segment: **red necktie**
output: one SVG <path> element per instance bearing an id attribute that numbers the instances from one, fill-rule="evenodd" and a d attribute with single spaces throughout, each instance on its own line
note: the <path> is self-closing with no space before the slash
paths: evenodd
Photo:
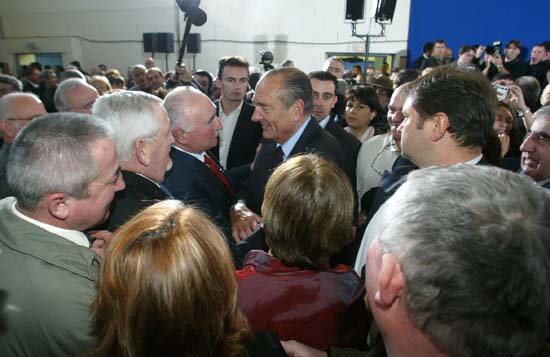
<path id="1" fill-rule="evenodd" d="M 205 163 L 209 168 L 220 180 L 223 184 L 230 195 L 233 196 L 234 194 L 233 190 L 230 183 L 228 179 L 222 171 L 221 169 L 212 158 L 205 154 L 204 157 L 204 161 Z"/>

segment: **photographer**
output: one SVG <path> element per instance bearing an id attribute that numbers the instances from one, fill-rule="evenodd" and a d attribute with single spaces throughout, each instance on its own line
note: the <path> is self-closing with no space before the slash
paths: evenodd
<path id="1" fill-rule="evenodd" d="M 504 61 L 500 54 L 500 42 L 496 43 L 492 46 L 487 46 L 485 59 L 486 65 L 482 72 L 490 79 L 498 73 L 510 73 L 514 79 L 526 75 L 528 70 L 528 64 L 520 59 L 519 56 L 521 52 L 521 44 L 519 40 L 510 40 L 506 45 L 504 56 Z"/>

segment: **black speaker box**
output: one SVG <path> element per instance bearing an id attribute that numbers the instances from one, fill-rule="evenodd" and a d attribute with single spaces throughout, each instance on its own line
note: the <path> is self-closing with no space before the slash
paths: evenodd
<path id="1" fill-rule="evenodd" d="M 157 51 L 155 52 L 164 53 L 174 53 L 174 37 L 173 33 L 157 33 Z"/>
<path id="2" fill-rule="evenodd" d="M 174 53 L 174 37 L 173 33 L 143 33 L 143 38 L 144 52 L 159 53 Z"/>
<path id="3" fill-rule="evenodd" d="M 395 10 L 396 4 L 396 0 L 378 0 L 375 16 L 376 21 L 383 22 L 391 22 L 393 18 Z"/>
<path id="4" fill-rule="evenodd" d="M 200 33 L 190 33 L 188 38 L 187 45 L 187 52 L 192 54 L 201 53 L 201 38 Z"/>
<path id="5" fill-rule="evenodd" d="M 345 20 L 349 20 L 353 21 L 362 20 L 364 19 L 364 0 L 346 0 L 346 11 Z"/>
<path id="6" fill-rule="evenodd" d="M 156 33 L 143 33 L 143 40 L 144 52 L 152 52 L 150 53 L 156 52 Z"/>

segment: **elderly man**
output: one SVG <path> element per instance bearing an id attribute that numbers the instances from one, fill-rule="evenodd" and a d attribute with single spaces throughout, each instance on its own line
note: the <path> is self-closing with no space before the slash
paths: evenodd
<path id="1" fill-rule="evenodd" d="M 76 112 L 88 114 L 91 114 L 91 109 L 95 101 L 98 99 L 99 95 L 95 87 L 88 84 L 83 80 L 76 78 L 70 78 L 60 83 L 55 92 L 54 99 L 55 106 L 58 112 Z"/>
<path id="2" fill-rule="evenodd" d="M 482 154 L 487 138 L 492 131 L 497 102 L 495 92 L 489 81 L 481 74 L 477 72 L 460 70 L 450 67 L 439 67 L 415 81 L 403 108 L 404 120 L 397 130 L 401 133 L 401 146 L 402 156 L 393 165 L 391 174 L 383 176 L 379 189 L 375 196 L 368 216 L 369 222 L 362 240 L 355 264 L 356 271 L 361 272 L 368 247 L 378 232 L 379 224 L 378 208 L 395 192 L 409 172 L 417 168 L 465 163 L 482 165 L 486 163 Z"/>
<path id="3" fill-rule="evenodd" d="M 367 301 L 381 335 L 388 356 L 540 356 L 545 347 L 550 306 L 550 292 L 548 255 L 550 247 L 547 239 L 550 234 L 550 194 L 532 184 L 525 178 L 508 171 L 492 167 L 458 165 L 451 167 L 435 167 L 414 172 L 383 208 L 381 228 L 368 253 L 366 276 Z M 325 356 L 324 352 L 311 350 L 292 342 L 284 344 L 290 356 Z M 367 353 L 331 349 L 330 356 L 366 356 Z"/>
<path id="4" fill-rule="evenodd" d="M 170 170 L 172 162 L 169 156 L 170 147 L 174 140 L 170 132 L 168 117 L 160 99 L 150 94 L 139 92 L 127 92 L 114 93 L 100 98 L 93 106 L 93 113 L 111 124 L 114 129 L 117 148 L 123 177 L 126 183 L 126 189 L 116 194 L 111 210 L 111 214 L 107 222 L 107 230 L 113 231 L 140 210 L 160 200 L 172 197 L 171 193 L 161 184 L 164 180 L 166 171 Z"/>
<path id="5" fill-rule="evenodd" d="M 104 221 L 109 214 L 109 206 L 116 192 L 124 188 L 124 183 L 120 175 L 119 164 L 111 127 L 102 120 L 88 115 L 72 113 L 49 114 L 35 120 L 22 130 L 12 145 L 8 167 L 8 182 L 15 196 L 0 201 L 0 290 L 3 296 L 2 307 L 3 332 L 0 336 L 0 356 L 74 356 L 87 354 L 98 343 L 93 336 L 89 306 L 95 294 L 100 259 L 90 247 L 88 239 L 82 232 Z"/>
<path id="6" fill-rule="evenodd" d="M 546 188 L 550 188 L 550 106 L 545 106 L 538 110 L 533 116 L 534 120 L 528 134 L 520 148 L 522 152 L 521 163 L 523 173 L 529 176 L 533 179 L 540 185 Z"/>
<path id="7" fill-rule="evenodd" d="M 0 98 L 1 98 L 6 95 L 12 93 L 22 92 L 23 85 L 22 84 L 18 79 L 10 75 L 4 74 L 0 74 Z"/>
<path id="8" fill-rule="evenodd" d="M 12 93 L 5 96 L 0 99 L 0 127 L 3 143 L 0 149 L 0 199 L 12 195 L 12 191 L 7 183 L 7 169 L 8 157 L 12 144 L 20 130 L 30 123 L 33 118 L 46 114 L 44 106 L 38 97 L 30 93 Z"/>
<path id="9" fill-rule="evenodd" d="M 215 102 L 217 114 L 224 126 L 220 131 L 219 144 L 210 150 L 219 160 L 222 166 L 228 170 L 242 165 L 249 164 L 254 160 L 257 148 L 262 136 L 262 129 L 260 124 L 251 120 L 255 107 L 244 101 L 248 86 L 249 70 L 249 63 L 242 57 L 235 56 L 221 58 L 218 63 L 218 79 L 215 81 L 220 83 L 222 94 L 220 100 Z"/>
<path id="10" fill-rule="evenodd" d="M 296 68 L 278 68 L 265 73 L 257 84 L 253 101 L 256 108 L 251 120 L 261 124 L 265 140 L 256 158 L 252 174 L 245 184 L 238 196 L 239 200 L 230 213 L 233 237 L 237 241 L 244 238 L 259 228 L 262 219 L 258 214 L 262 205 L 265 186 L 274 168 L 287 158 L 300 153 L 311 152 L 318 153 L 341 167 L 343 166 L 342 152 L 336 139 L 326 132 L 315 120 L 310 117 L 313 107 L 311 82 L 306 74 Z"/>
<path id="11" fill-rule="evenodd" d="M 207 213 L 224 232 L 227 238 L 231 238 L 231 233 L 228 213 L 234 201 L 234 193 L 238 187 L 235 183 L 244 181 L 250 172 L 250 167 L 236 168 L 226 172 L 208 150 L 216 145 L 218 140 L 218 133 L 222 126 L 220 119 L 216 114 L 216 108 L 208 97 L 200 91 L 189 86 L 175 88 L 166 98 L 164 105 L 169 115 L 171 132 L 175 141 L 170 153 L 173 163 L 173 169 L 166 175 L 165 185 L 175 197 L 183 201 L 197 206 Z M 232 239 L 228 239 L 230 244 L 235 244 Z"/>

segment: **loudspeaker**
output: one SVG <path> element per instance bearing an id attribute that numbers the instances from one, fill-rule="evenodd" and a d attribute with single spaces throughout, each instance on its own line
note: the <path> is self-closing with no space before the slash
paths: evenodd
<path id="1" fill-rule="evenodd" d="M 353 21 L 362 20 L 364 19 L 364 0 L 346 0 L 346 11 L 345 20 L 349 20 Z"/>
<path id="2" fill-rule="evenodd" d="M 174 37 L 173 33 L 157 33 L 157 51 L 155 52 L 164 53 L 174 53 Z"/>
<path id="3" fill-rule="evenodd" d="M 187 45 L 187 52 L 192 54 L 201 53 L 201 38 L 200 33 L 190 33 L 188 38 Z"/>
<path id="4" fill-rule="evenodd" d="M 377 0 L 377 7 L 375 15 L 375 18 L 377 22 L 392 22 L 396 5 L 396 0 Z"/>
<path id="5" fill-rule="evenodd" d="M 156 52 L 156 33 L 143 33 L 143 40 L 144 52 L 152 52 L 150 53 Z"/>
<path id="6" fill-rule="evenodd" d="M 173 33 L 143 33 L 144 52 L 159 53 L 174 53 L 174 37 Z"/>

